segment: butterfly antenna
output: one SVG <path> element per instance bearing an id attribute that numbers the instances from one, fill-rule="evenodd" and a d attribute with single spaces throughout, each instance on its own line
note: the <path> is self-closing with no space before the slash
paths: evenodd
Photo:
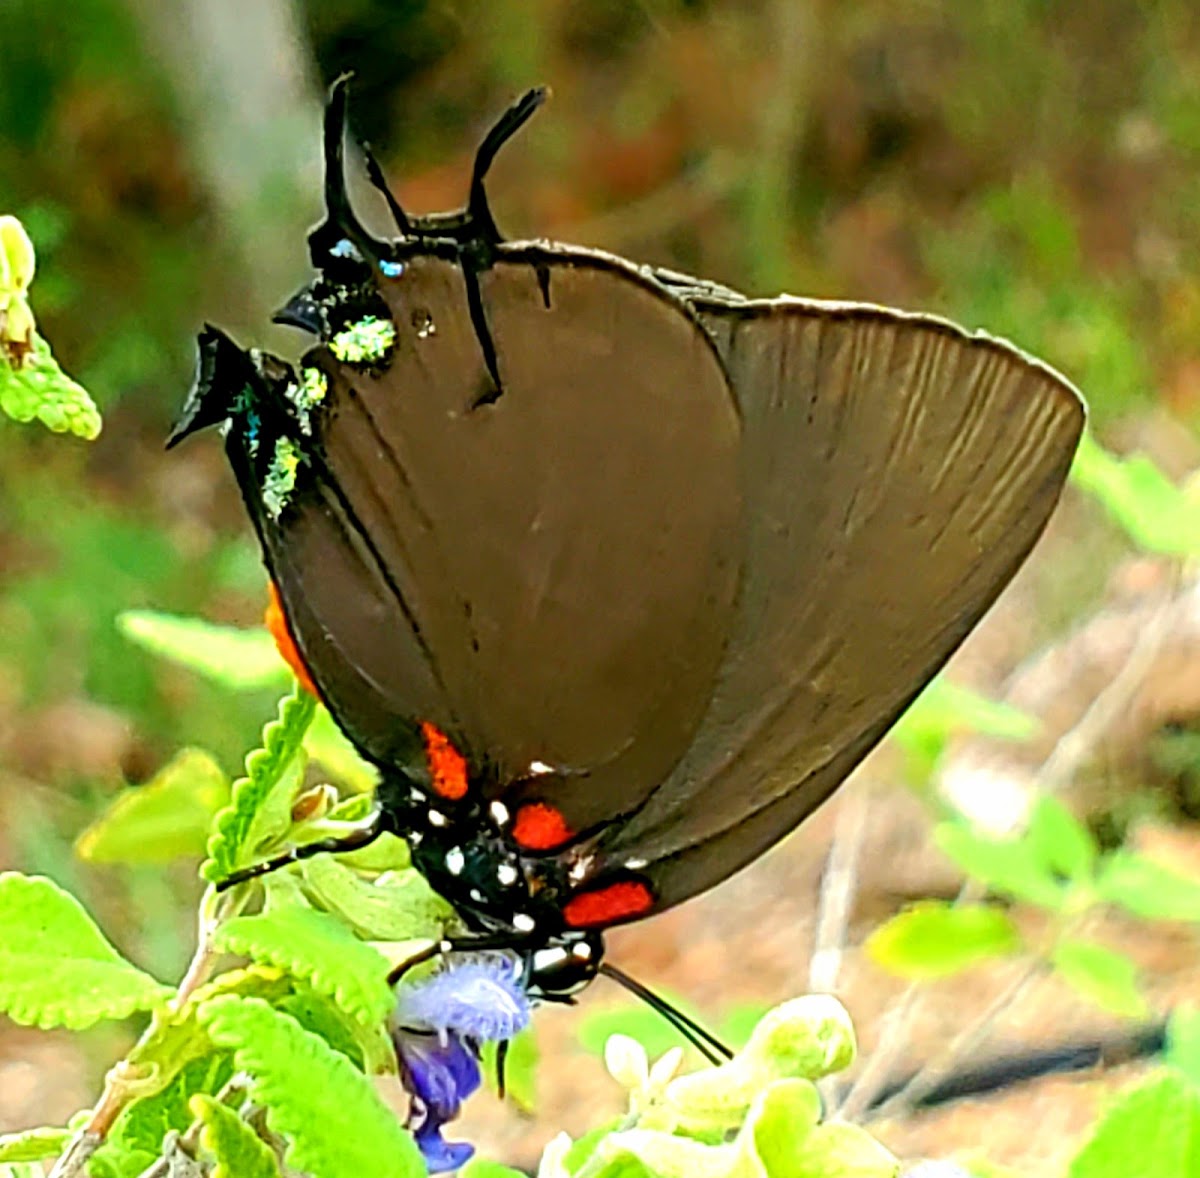
<path id="1" fill-rule="evenodd" d="M 470 219 L 480 236 L 495 244 L 502 240 L 489 208 L 484 187 L 484 179 L 498 151 L 533 115 L 549 95 L 549 87 L 538 87 L 527 92 L 505 112 L 487 134 L 476 152 L 467 209 Z"/>
<path id="2" fill-rule="evenodd" d="M 332 84 L 325 110 L 323 129 L 324 167 L 324 193 L 327 213 L 326 221 L 311 233 L 309 240 L 314 263 L 319 268 L 325 259 L 324 255 L 341 239 L 348 239 L 370 254 L 378 254 L 379 246 L 358 219 L 352 207 L 347 189 L 344 156 L 344 143 L 347 119 L 348 89 L 352 75 L 346 72 Z"/>
<path id="3" fill-rule="evenodd" d="M 714 1035 L 659 995 L 618 968 L 607 962 L 601 962 L 599 972 L 617 983 L 649 1006 L 668 1022 L 712 1064 L 718 1065 L 733 1058 L 733 1052 Z"/>
<path id="4" fill-rule="evenodd" d="M 337 853 L 357 850 L 370 844 L 388 829 L 381 811 L 377 811 L 366 823 L 336 836 L 296 846 L 281 854 L 234 871 L 216 884 L 216 891 L 222 892 L 244 882 L 261 877 L 291 864 L 302 861 L 322 853 Z"/>
<path id="5" fill-rule="evenodd" d="M 389 186 L 381 168 L 369 145 L 364 142 L 360 145 L 363 153 L 368 178 L 370 182 L 382 195 L 387 204 L 400 236 L 411 236 L 412 228 L 410 220 Z"/>

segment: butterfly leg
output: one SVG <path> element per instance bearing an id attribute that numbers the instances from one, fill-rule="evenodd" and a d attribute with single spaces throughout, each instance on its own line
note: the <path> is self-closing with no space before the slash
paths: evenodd
<path id="1" fill-rule="evenodd" d="M 296 846 L 281 854 L 234 871 L 216 884 L 216 890 L 221 893 L 238 884 L 263 876 L 288 865 L 307 859 L 322 853 L 339 853 L 357 850 L 368 845 L 391 828 L 381 809 L 375 812 L 366 822 L 339 835 Z"/>

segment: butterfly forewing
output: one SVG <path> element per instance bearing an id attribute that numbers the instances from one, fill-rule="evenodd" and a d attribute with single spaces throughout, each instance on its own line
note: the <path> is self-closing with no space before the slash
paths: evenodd
<path id="1" fill-rule="evenodd" d="M 789 831 L 836 788 L 967 635 L 1030 551 L 1055 504 L 1082 426 L 1083 405 L 1065 380 L 1006 345 L 942 322 L 872 307 L 783 299 L 762 303 L 702 298 L 695 306 L 717 342 L 737 395 L 744 422 L 742 471 L 747 551 L 742 594 L 710 707 L 687 754 L 634 818 L 599 837 L 596 869 L 619 867 L 624 859 L 646 860 L 662 908 L 728 877 Z"/>

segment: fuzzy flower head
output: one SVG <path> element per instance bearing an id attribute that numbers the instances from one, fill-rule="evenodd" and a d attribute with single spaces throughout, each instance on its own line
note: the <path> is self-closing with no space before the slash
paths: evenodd
<path id="1" fill-rule="evenodd" d="M 448 966 L 423 981 L 401 989 L 393 1022 L 393 1038 L 399 1059 L 402 1084 L 411 1096 L 408 1123 L 432 1173 L 458 1169 L 474 1154 L 472 1145 L 445 1141 L 441 1135 L 442 1126 L 457 1117 L 463 1101 L 481 1085 L 478 1051 L 483 1042 L 508 1040 L 530 1023 L 530 1002 L 523 989 L 520 965 L 509 955 L 493 954 L 468 958 Z"/>

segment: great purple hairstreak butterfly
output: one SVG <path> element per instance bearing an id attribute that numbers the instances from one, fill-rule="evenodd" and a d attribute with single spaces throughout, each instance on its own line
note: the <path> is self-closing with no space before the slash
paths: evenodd
<path id="1" fill-rule="evenodd" d="M 601 969 L 604 929 L 660 912 L 721 882 L 780 840 L 839 786 L 975 626 L 1028 554 L 1056 503 L 1084 422 L 1083 402 L 1062 376 L 1004 343 L 938 319 L 867 305 L 789 298 L 757 299 L 585 247 L 501 238 L 485 198 L 484 179 L 497 150 L 541 105 L 543 91 L 530 91 L 504 115 L 479 147 L 464 211 L 420 217 L 406 215 L 367 153 L 368 174 L 387 200 L 399 233 L 383 241 L 364 228 L 348 200 L 343 159 L 347 86 L 332 88 L 324 129 L 326 219 L 308 238 L 316 278 L 276 316 L 318 337 L 296 369 L 207 327 L 200 337 L 199 376 L 170 442 L 217 423 L 262 548 L 298 670 L 381 777 L 374 814 L 355 837 L 299 847 L 284 859 L 360 845 L 388 830 L 408 839 L 416 866 L 457 909 L 469 933 L 455 945 L 513 949 L 525 959 L 532 995 L 566 999 Z"/>

